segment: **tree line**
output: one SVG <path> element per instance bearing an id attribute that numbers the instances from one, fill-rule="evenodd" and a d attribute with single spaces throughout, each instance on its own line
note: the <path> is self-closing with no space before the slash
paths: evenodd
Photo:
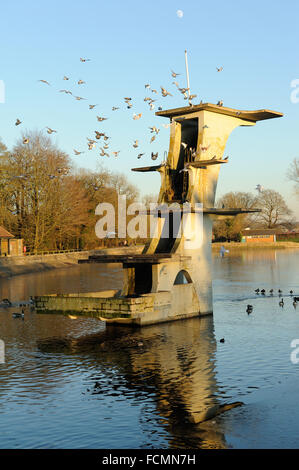
<path id="1" fill-rule="evenodd" d="M 0 142 L 0 223 L 16 237 L 24 239 L 27 250 L 32 252 L 74 249 L 92 249 L 100 246 L 104 243 L 96 237 L 95 230 L 96 221 L 95 208 L 100 202 L 109 202 L 116 206 L 118 194 L 126 195 L 128 205 L 139 197 L 138 188 L 129 182 L 125 175 L 109 171 L 100 164 L 96 171 L 74 168 L 69 156 L 57 148 L 47 136 L 42 132 L 35 131 L 27 134 L 29 142 L 24 145 L 22 137 L 10 152 L 2 142 Z"/>

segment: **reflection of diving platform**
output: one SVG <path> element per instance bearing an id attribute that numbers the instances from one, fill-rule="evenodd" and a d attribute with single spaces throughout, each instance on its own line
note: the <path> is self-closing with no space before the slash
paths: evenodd
<path id="1" fill-rule="evenodd" d="M 121 292 L 102 300 L 97 315 L 108 322 L 136 325 L 143 325 L 209 314 L 213 312 L 212 298 L 211 251 L 212 227 L 214 220 L 220 217 L 232 217 L 238 214 L 256 212 L 256 209 L 215 207 L 215 197 L 220 167 L 229 160 L 223 156 L 227 140 L 232 131 L 239 126 L 253 126 L 258 121 L 282 116 L 281 113 L 267 110 L 245 111 L 229 108 L 208 103 L 156 112 L 157 116 L 170 118 L 170 140 L 167 160 L 158 165 L 136 168 L 132 171 L 147 172 L 159 172 L 161 179 L 161 186 L 157 203 L 165 207 L 157 215 L 157 230 L 145 247 L 142 254 L 118 256 L 91 257 L 79 263 L 123 263 L 124 285 Z M 173 228 L 165 238 L 166 221 L 172 222 L 177 217 L 184 230 L 179 235 Z M 190 206 L 187 217 L 184 208 L 186 203 Z"/>

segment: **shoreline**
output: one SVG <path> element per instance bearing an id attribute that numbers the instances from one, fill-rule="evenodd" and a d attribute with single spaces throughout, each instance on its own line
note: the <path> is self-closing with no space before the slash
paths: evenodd
<path id="1" fill-rule="evenodd" d="M 272 249 L 286 249 L 299 248 L 299 243 L 295 242 L 289 242 L 282 241 L 282 242 L 260 243 L 256 243 L 226 242 L 216 242 L 212 243 L 212 251 L 219 251 L 222 245 L 225 249 L 232 250 L 249 250 Z"/>
<path id="2" fill-rule="evenodd" d="M 26 256 L 4 257 L 0 257 L 0 280 L 4 278 L 20 275 L 45 272 L 49 270 L 71 267 L 78 265 L 78 260 L 85 259 L 94 254 L 121 254 L 125 253 L 132 254 L 140 253 L 143 249 L 144 245 L 136 245 L 138 246 L 126 247 L 102 248 L 98 249 L 75 252 L 52 254 Z M 211 244 L 212 253 L 219 252 L 222 245 L 228 252 L 226 256 L 233 252 L 241 251 L 264 250 L 299 249 L 299 243 L 293 242 L 257 243 L 250 243 L 250 244 L 234 242 L 216 242 Z"/>
<path id="3" fill-rule="evenodd" d="M 78 265 L 78 260 L 87 258 L 91 255 L 98 254 L 117 254 L 124 253 L 133 254 L 137 253 L 143 249 L 143 245 L 141 246 L 99 249 L 65 253 L 26 256 L 4 257 L 0 257 L 0 280 L 6 278 L 20 275 L 45 272 L 49 270 L 65 268 L 76 266 Z"/>

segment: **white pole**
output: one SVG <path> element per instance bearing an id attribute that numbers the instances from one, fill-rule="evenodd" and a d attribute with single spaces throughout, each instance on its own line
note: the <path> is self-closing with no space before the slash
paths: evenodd
<path id="1" fill-rule="evenodd" d="M 187 80 L 188 96 L 190 96 L 190 87 L 189 78 L 188 65 L 187 54 L 187 50 L 185 50 L 185 58 L 186 70 Z"/>

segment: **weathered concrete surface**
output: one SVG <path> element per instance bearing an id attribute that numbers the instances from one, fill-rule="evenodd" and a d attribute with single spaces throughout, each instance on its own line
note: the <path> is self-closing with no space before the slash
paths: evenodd
<path id="1" fill-rule="evenodd" d="M 113 290 L 100 292 L 65 294 L 55 294 L 35 297 L 35 308 L 37 313 L 49 313 L 70 315 L 72 314 L 95 317 L 110 324 L 118 323 L 138 326 L 147 325 L 193 317 L 200 315 L 202 316 L 213 313 L 210 311 L 199 312 L 199 305 L 193 284 L 184 284 L 180 285 L 175 285 L 171 291 L 163 291 L 152 294 L 146 294 L 135 297 L 120 297 L 120 291 Z"/>

